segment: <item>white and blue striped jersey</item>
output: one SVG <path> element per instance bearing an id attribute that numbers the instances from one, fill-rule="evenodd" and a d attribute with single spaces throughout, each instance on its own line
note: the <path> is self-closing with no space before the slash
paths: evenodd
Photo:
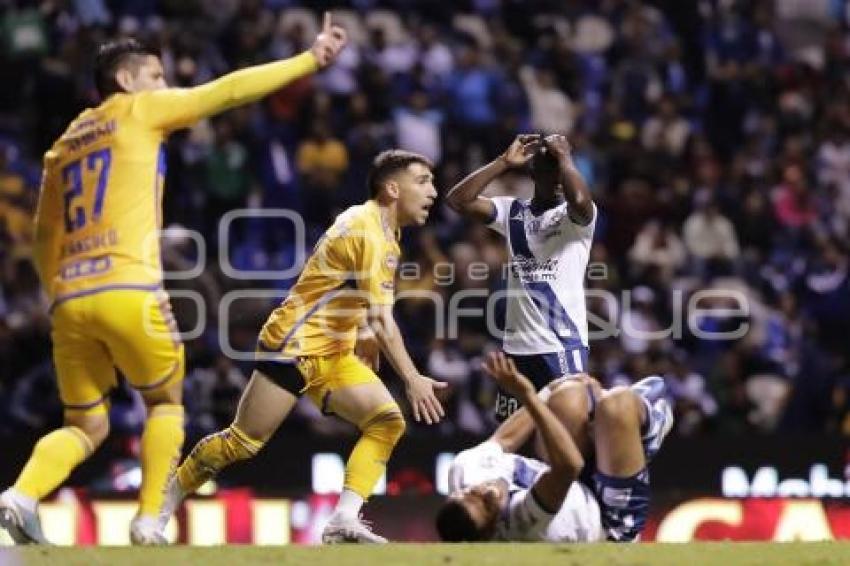
<path id="1" fill-rule="evenodd" d="M 593 220 L 586 226 L 576 225 L 568 216 L 566 202 L 535 216 L 531 212 L 528 201 L 507 197 L 491 198 L 497 213 L 487 226 L 505 236 L 511 257 L 508 272 L 506 324 L 503 345 L 506 353 L 516 355 L 531 355 L 562 352 L 577 358 L 574 362 L 579 371 L 585 370 L 579 359 L 579 350 L 588 346 L 588 333 L 584 286 L 585 271 L 588 263 L 597 214 L 595 204 Z"/>

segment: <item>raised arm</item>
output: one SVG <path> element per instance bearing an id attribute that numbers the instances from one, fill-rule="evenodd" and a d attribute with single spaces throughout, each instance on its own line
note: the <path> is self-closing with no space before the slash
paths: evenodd
<path id="1" fill-rule="evenodd" d="M 532 488 L 537 501 L 548 511 L 554 513 L 560 508 L 572 483 L 578 476 L 584 465 L 583 458 L 567 430 L 536 392 L 532 383 L 518 371 L 513 361 L 500 352 L 490 353 L 484 367 L 499 385 L 521 400 L 528 415 L 542 438 L 549 460 L 550 469 L 540 476 Z"/>
<path id="2" fill-rule="evenodd" d="M 564 183 L 564 195 L 568 205 L 568 215 L 575 224 L 586 226 L 594 219 L 594 209 L 592 196 L 584 180 L 573 161 L 570 145 L 565 136 L 557 134 L 545 137 L 544 142 L 548 150 L 555 155 L 559 163 Z"/>
<path id="3" fill-rule="evenodd" d="M 462 180 L 450 190 L 446 197 L 447 204 L 454 210 L 467 217 L 483 222 L 490 222 L 494 219 L 496 212 L 495 204 L 488 198 L 479 195 L 495 178 L 511 168 L 521 166 L 529 160 L 536 146 L 536 136 L 530 135 L 519 135 L 504 153 L 488 164 L 473 172 Z"/>
<path id="4" fill-rule="evenodd" d="M 496 429 L 488 440 L 499 445 L 504 452 L 512 453 L 518 451 L 529 439 L 535 428 L 534 422 L 524 406 L 516 411 Z M 573 380 L 569 378 L 560 378 L 549 383 L 537 393 L 538 398 L 546 404 L 554 393 Z"/>
<path id="5" fill-rule="evenodd" d="M 224 111 L 233 107 L 253 102 L 304 76 L 315 72 L 319 69 L 331 64 L 347 42 L 345 30 L 331 22 L 330 14 L 326 12 L 323 28 L 310 50 L 285 60 L 249 67 L 232 72 L 206 84 L 191 88 L 181 88 L 147 91 L 135 95 L 132 112 L 138 119 L 154 128 L 169 131 L 189 126 L 201 119 Z"/>

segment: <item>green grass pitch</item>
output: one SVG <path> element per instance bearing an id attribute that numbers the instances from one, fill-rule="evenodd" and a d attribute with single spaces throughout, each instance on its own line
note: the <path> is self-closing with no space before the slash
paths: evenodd
<path id="1" fill-rule="evenodd" d="M 169 565 L 240 566 L 252 565 L 367 566 L 423 565 L 446 566 L 526 565 L 567 566 L 694 566 L 711 565 L 734 566 L 850 566 L 850 543 L 836 542 L 818 543 L 713 543 L 616 545 L 612 544 L 558 545 L 516 543 L 508 544 L 449 545 L 441 544 L 391 544 L 382 546 L 286 547 L 259 547 L 243 546 L 140 548 L 122 547 L 102 548 L 32 547 L 0 548 L 0 565 L 7 566 L 53 565 L 74 566 L 164 566 Z"/>

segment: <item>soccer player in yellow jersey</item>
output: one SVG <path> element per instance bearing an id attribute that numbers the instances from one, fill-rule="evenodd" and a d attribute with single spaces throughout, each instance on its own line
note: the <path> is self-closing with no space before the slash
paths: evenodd
<path id="1" fill-rule="evenodd" d="M 249 103 L 331 63 L 346 43 L 346 34 L 325 15 L 324 27 L 309 50 L 290 59 L 238 70 L 204 85 L 187 89 L 167 88 L 159 56 L 130 38 L 103 44 L 95 62 L 95 82 L 104 100 L 98 107 L 82 111 L 45 155 L 42 185 L 36 219 L 35 264 L 51 302 L 52 336 L 59 391 L 64 408 L 64 426 L 40 439 L 14 486 L 0 494 L 0 523 L 18 543 L 46 543 L 38 521 L 37 503 L 62 483 L 103 441 L 109 432 L 108 395 L 116 383 L 116 367 L 142 395 L 149 411 L 141 443 L 142 480 L 139 512 L 130 525 L 130 539 L 136 544 L 157 544 L 166 542 L 158 525 L 168 477 L 179 459 L 183 438 L 182 380 L 184 373 L 183 350 L 163 287 L 158 243 L 165 163 L 162 145 L 168 134 L 232 107 Z"/>
<path id="2" fill-rule="evenodd" d="M 436 197 L 430 163 L 424 156 L 394 149 L 377 155 L 369 175 L 370 201 L 343 211 L 316 246 L 300 277 L 286 299 L 271 315 L 258 337 L 256 368 L 239 404 L 234 422 L 226 429 L 200 440 L 168 486 L 163 524 L 185 496 L 193 492 L 225 466 L 255 455 L 292 410 L 301 394 L 305 394 L 326 414 L 335 414 L 358 427 L 362 433 L 347 462 L 343 492 L 322 537 L 324 542 L 387 542 L 359 519 L 359 511 L 385 470 L 391 453 L 406 427 L 399 407 L 375 372 L 379 348 L 404 382 L 415 420 L 436 423 L 445 415 L 434 391 L 447 385 L 419 374 L 409 357 L 392 314 L 395 271 L 400 257 L 399 227 L 424 224 Z"/>

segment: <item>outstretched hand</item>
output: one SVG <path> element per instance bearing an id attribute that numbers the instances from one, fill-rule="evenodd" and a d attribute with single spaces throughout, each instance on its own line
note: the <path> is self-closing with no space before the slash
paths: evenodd
<path id="1" fill-rule="evenodd" d="M 439 423 L 442 418 L 445 414 L 441 403 L 435 394 L 435 390 L 444 389 L 448 387 L 447 383 L 434 380 L 425 376 L 420 375 L 408 383 L 406 387 L 406 393 L 413 412 L 414 418 L 417 423 L 423 420 L 429 425 Z"/>
<path id="2" fill-rule="evenodd" d="M 316 38 L 311 48 L 311 51 L 315 57 L 321 69 L 333 63 L 336 58 L 347 43 L 347 34 L 344 28 L 332 22 L 331 12 L 324 12 L 322 30 Z"/>

